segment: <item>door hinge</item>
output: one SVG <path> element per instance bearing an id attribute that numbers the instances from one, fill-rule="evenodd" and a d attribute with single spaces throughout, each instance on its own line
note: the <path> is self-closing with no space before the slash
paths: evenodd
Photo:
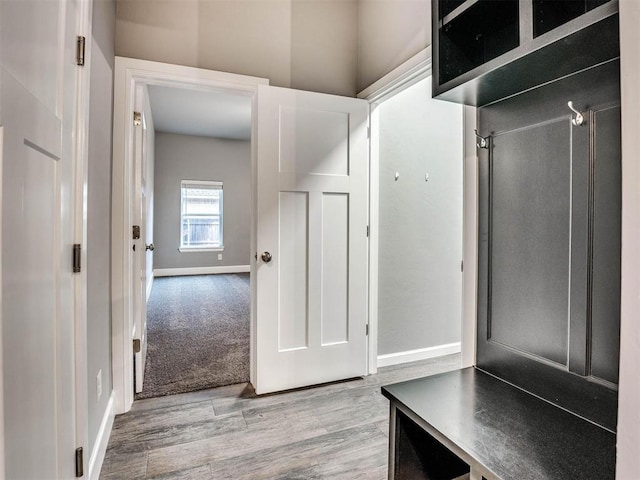
<path id="1" fill-rule="evenodd" d="M 461 260 L 461 272 L 465 271 L 464 270 L 464 262 L 465 261 Z"/>
<path id="2" fill-rule="evenodd" d="M 81 271 L 81 255 L 82 249 L 81 244 L 74 244 L 73 247 L 72 259 L 73 265 L 73 273 L 80 273 Z"/>
<path id="3" fill-rule="evenodd" d="M 366 324 L 366 333 L 365 333 L 367 337 L 369 334 L 369 324 Z"/>
<path id="4" fill-rule="evenodd" d="M 367 138 L 370 139 L 371 137 L 371 128 L 369 127 L 367 127 Z"/>
<path id="5" fill-rule="evenodd" d="M 133 353 L 140 353 L 141 349 L 141 340 L 139 339 L 133 339 Z"/>
<path id="6" fill-rule="evenodd" d="M 142 115 L 140 112 L 134 111 L 133 114 L 133 120 L 134 126 L 140 126 L 142 123 Z"/>
<path id="7" fill-rule="evenodd" d="M 366 236 L 369 237 L 370 233 L 370 229 L 369 225 L 367 225 L 366 230 Z"/>
<path id="8" fill-rule="evenodd" d="M 78 447 L 75 452 L 75 463 L 76 477 L 81 477 L 84 475 L 83 460 L 83 449 L 82 447 Z"/>
<path id="9" fill-rule="evenodd" d="M 83 36 L 77 36 L 76 55 L 76 62 L 78 66 L 85 66 L 85 50 L 86 38 Z"/>

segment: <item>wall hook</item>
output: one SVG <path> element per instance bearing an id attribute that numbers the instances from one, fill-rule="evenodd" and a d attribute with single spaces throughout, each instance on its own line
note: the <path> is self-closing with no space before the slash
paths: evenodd
<path id="1" fill-rule="evenodd" d="M 483 137 L 479 135 L 477 129 L 475 129 L 474 132 L 478 140 L 476 144 L 478 148 L 487 149 L 489 148 L 489 137 Z"/>
<path id="2" fill-rule="evenodd" d="M 580 126 L 584 124 L 584 117 L 582 113 L 574 108 L 573 103 L 572 101 L 568 101 L 568 106 L 572 112 L 573 111 L 576 115 L 576 117 L 571 120 L 572 124 L 575 126 Z"/>
<path id="3" fill-rule="evenodd" d="M 395 172 L 395 181 L 399 181 L 398 180 L 400 176 L 399 172 Z"/>

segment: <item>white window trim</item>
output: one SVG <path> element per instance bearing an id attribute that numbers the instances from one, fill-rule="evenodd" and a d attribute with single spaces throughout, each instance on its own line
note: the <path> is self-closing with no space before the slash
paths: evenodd
<path id="1" fill-rule="evenodd" d="M 182 253 L 189 253 L 212 252 L 223 252 L 224 250 L 224 246 L 220 247 L 208 247 L 204 248 L 196 247 L 179 247 L 178 250 Z"/>
<path id="2" fill-rule="evenodd" d="M 182 192 L 185 187 L 196 186 L 202 186 L 211 187 L 224 191 L 223 185 L 223 181 L 201 180 L 181 180 L 180 189 L 180 205 L 179 244 L 178 251 L 182 253 L 195 253 L 218 252 L 224 251 L 224 212 L 224 200 L 222 200 L 220 219 L 221 217 L 220 227 L 221 245 L 214 247 L 182 246 Z"/>

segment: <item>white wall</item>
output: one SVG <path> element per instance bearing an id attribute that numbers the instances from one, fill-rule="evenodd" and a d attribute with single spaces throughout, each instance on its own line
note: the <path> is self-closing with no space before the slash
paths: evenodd
<path id="1" fill-rule="evenodd" d="M 638 87 L 640 80 L 640 4 L 635 0 L 621 0 L 620 4 L 622 131 L 623 210 L 622 225 L 622 285 L 619 402 L 617 440 L 617 466 L 616 479 L 621 480 L 630 480 L 639 478 L 638 459 L 640 455 L 640 385 L 638 381 L 638 367 L 640 363 L 640 255 L 638 247 L 640 243 L 640 138 L 640 94 Z"/>
<path id="2" fill-rule="evenodd" d="M 163 133 L 157 132 L 156 137 L 154 225 L 154 268 L 161 269 L 250 265 L 250 232 L 251 168 L 251 145 L 249 141 L 231 140 Z M 179 252 L 180 232 L 180 194 L 181 180 L 210 180 L 223 182 L 223 228 L 224 252 Z M 222 253 L 222 260 L 218 260 L 218 253 Z"/>
<path id="3" fill-rule="evenodd" d="M 119 0 L 117 14 L 116 55 L 261 77 L 270 79 L 271 85 L 352 96 L 356 94 L 356 46 L 357 0 L 212 0 L 183 1 L 177 0 Z"/>
<path id="4" fill-rule="evenodd" d="M 177 0 L 118 0 L 117 19 L 116 54 L 122 56 L 268 78 L 272 85 L 349 96 L 353 96 L 431 44 L 431 0 L 206 0 L 183 1 Z"/>
<path id="5" fill-rule="evenodd" d="M 358 0 L 358 63 L 357 90 L 361 91 L 400 65 L 431 44 L 431 0 Z"/>
<path id="6" fill-rule="evenodd" d="M 460 268 L 462 257 L 462 159 L 462 106 L 431 99 L 431 76 L 385 101 L 378 107 L 379 123 L 379 204 L 378 355 L 387 355 L 461 342 L 462 274 Z"/>
<path id="7" fill-rule="evenodd" d="M 293 0 L 291 10 L 291 88 L 350 96 L 354 96 L 357 92 L 356 78 L 357 74 L 357 34 L 358 4 L 356 0 Z"/>

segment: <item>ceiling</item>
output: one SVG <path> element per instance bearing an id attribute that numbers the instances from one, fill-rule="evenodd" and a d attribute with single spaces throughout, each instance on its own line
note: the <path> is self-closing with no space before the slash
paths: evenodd
<path id="1" fill-rule="evenodd" d="M 251 139 L 251 97 L 221 92 L 206 91 L 151 85 L 148 88 L 155 132 L 160 132 L 243 140 Z"/>

